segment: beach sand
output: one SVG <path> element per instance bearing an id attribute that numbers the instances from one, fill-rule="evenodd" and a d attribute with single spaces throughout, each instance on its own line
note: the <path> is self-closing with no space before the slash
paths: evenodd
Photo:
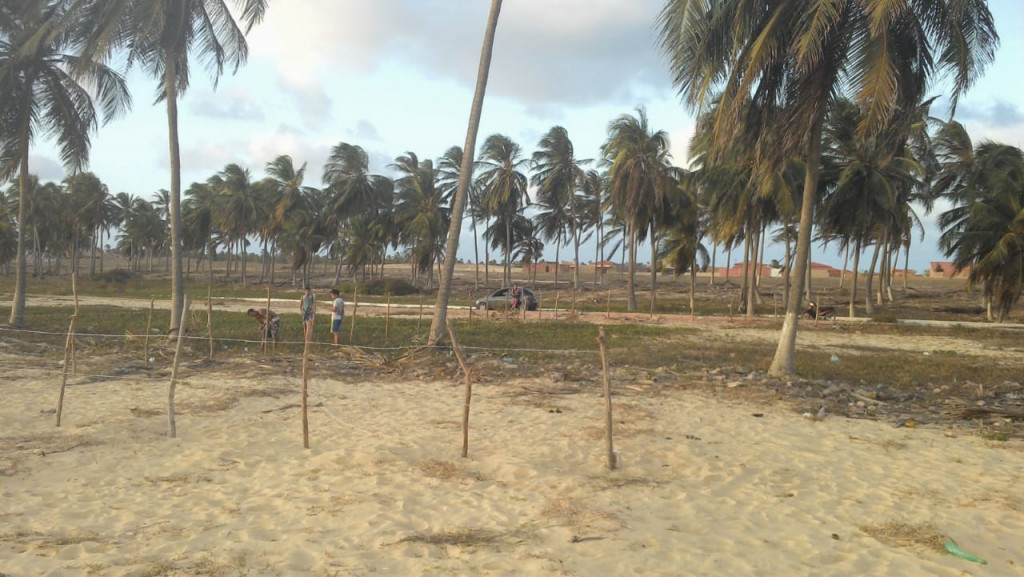
<path id="1" fill-rule="evenodd" d="M 910 428 L 833 416 L 810 419 L 780 403 L 763 406 L 723 400 L 689 386 L 684 377 L 639 385 L 613 381 L 614 439 L 622 467 L 608 470 L 604 429 L 605 401 L 597 384 L 537 380 L 477 383 L 474 388 L 468 459 L 461 459 L 463 384 L 452 380 L 427 382 L 394 376 L 364 377 L 338 370 L 338 378 L 309 381 L 309 449 L 303 449 L 299 375 L 293 367 L 253 359 L 189 365 L 176 388 L 177 438 L 167 437 L 167 371 L 135 370 L 117 356 L 82 361 L 67 387 L 60 429 L 54 425 L 61 370 L 49 359 L 4 355 L 5 377 L 0 388 L 0 574 L 16 577 L 44 575 L 220 576 L 517 575 L 545 576 L 702 575 L 712 576 L 1024 575 L 1024 444 L 987 441 L 967 431 L 935 426 Z M 940 551 L 947 537 L 988 562 L 985 567 Z"/>

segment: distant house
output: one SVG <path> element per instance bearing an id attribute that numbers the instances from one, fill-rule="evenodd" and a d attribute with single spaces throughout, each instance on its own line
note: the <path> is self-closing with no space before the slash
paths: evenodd
<path id="1" fill-rule="evenodd" d="M 840 270 L 825 264 L 811 262 L 810 269 L 812 278 L 825 278 L 834 277 L 838 278 L 842 274 Z M 742 278 L 744 271 L 745 263 L 736 263 L 730 269 L 722 268 L 716 268 L 715 272 L 716 276 L 727 276 L 730 278 Z M 788 272 L 784 269 L 774 268 L 765 264 L 760 264 L 760 270 L 759 274 L 764 278 L 771 277 L 782 277 Z"/>
<path id="2" fill-rule="evenodd" d="M 530 263 L 524 263 L 523 268 L 524 273 L 532 275 L 538 273 L 544 274 L 545 273 L 554 273 L 558 266 L 557 263 L 542 261 L 544 262 Z"/>
<path id="3" fill-rule="evenodd" d="M 933 278 L 966 278 L 970 275 L 971 267 L 966 267 L 960 271 L 956 271 L 954 263 L 950 261 L 932 261 L 929 266 L 928 277 Z"/>
<path id="4" fill-rule="evenodd" d="M 621 272 L 619 264 L 611 261 L 600 261 L 581 266 L 581 274 L 591 274 L 589 275 L 598 274 L 603 275 L 610 272 Z"/>

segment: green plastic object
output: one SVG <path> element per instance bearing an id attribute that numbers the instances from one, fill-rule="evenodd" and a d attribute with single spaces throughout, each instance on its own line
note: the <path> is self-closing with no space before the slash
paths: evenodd
<path id="1" fill-rule="evenodd" d="M 987 564 L 987 561 L 971 554 L 967 553 L 958 547 L 958 546 L 952 539 L 948 539 L 945 545 L 945 550 L 949 553 L 957 557 L 973 562 L 981 564 Z"/>

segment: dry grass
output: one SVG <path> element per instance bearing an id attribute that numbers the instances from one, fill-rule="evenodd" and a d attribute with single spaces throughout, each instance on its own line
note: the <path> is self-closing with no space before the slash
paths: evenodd
<path id="1" fill-rule="evenodd" d="M 420 470 L 425 476 L 442 480 L 456 481 L 469 480 L 479 480 L 478 476 L 468 472 L 452 462 L 436 460 L 425 460 L 417 463 L 416 468 Z"/>
<path id="2" fill-rule="evenodd" d="M 938 552 L 943 552 L 947 538 L 939 532 L 935 526 L 929 523 L 912 524 L 901 521 L 889 521 L 880 525 L 861 526 L 859 530 L 886 544 L 899 547 L 919 547 Z"/>
<path id="3" fill-rule="evenodd" d="M 615 525 L 620 524 L 612 515 L 587 506 L 573 499 L 562 498 L 550 501 L 541 513 L 542 517 L 552 519 L 559 523 L 573 528 L 590 527 L 595 525 L 611 523 Z"/>
<path id="4" fill-rule="evenodd" d="M 401 538 L 395 543 L 418 543 L 441 546 L 477 547 L 505 542 L 507 535 L 503 533 L 486 529 L 456 529 L 454 530 L 444 530 L 434 533 L 412 535 Z"/>

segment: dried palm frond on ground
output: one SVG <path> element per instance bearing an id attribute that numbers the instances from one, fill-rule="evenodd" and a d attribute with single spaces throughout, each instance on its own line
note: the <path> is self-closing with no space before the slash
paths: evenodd
<path id="1" fill-rule="evenodd" d="M 880 541 L 893 546 L 904 547 L 919 546 L 937 552 L 943 552 L 947 538 L 939 532 L 935 526 L 929 523 L 922 523 L 912 524 L 900 521 L 889 521 L 881 525 L 860 526 L 860 530 Z"/>

